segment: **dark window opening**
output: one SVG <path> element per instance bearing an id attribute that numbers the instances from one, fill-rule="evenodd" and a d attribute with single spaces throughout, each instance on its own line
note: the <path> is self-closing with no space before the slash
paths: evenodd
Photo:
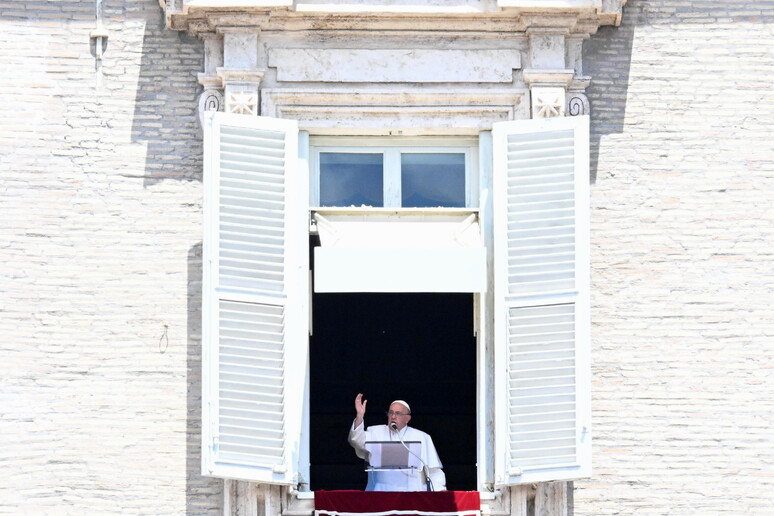
<path id="1" fill-rule="evenodd" d="M 412 406 L 412 426 L 430 434 L 442 460 L 449 490 L 476 490 L 476 340 L 473 334 L 473 294 L 378 294 L 348 293 L 344 294 L 315 294 L 313 298 L 313 335 L 310 340 L 310 436 L 311 490 L 365 489 L 366 479 L 363 461 L 357 458 L 347 442 L 347 433 L 354 417 L 354 397 L 360 391 L 368 398 L 366 426 L 385 423 L 387 406 L 395 399 L 404 399 Z"/>

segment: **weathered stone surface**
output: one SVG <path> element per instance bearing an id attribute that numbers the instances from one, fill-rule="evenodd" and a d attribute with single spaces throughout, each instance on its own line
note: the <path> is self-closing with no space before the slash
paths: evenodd
<path id="1" fill-rule="evenodd" d="M 302 49 L 273 49 L 269 51 L 269 66 L 277 68 L 277 80 L 282 81 L 298 82 L 391 83 L 512 83 L 514 69 L 520 69 L 520 52 L 513 50 L 487 50 L 377 49 L 306 48 Z"/>

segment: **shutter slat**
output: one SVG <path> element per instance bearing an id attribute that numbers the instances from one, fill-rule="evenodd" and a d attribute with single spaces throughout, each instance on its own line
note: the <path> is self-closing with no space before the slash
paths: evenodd
<path id="1" fill-rule="evenodd" d="M 260 422 L 260 424 L 268 427 L 272 427 L 281 425 L 281 419 L 277 419 L 275 414 L 267 412 L 263 410 L 259 410 L 255 403 L 236 402 L 232 402 L 228 408 L 222 408 L 222 417 L 232 417 L 240 419 L 247 419 Z"/>
<path id="2" fill-rule="evenodd" d="M 281 348 L 274 351 L 268 350 L 264 350 L 260 352 L 256 352 L 248 348 L 241 348 L 237 345 L 230 342 L 228 346 L 221 346 L 219 350 L 224 360 L 235 361 L 242 361 L 259 360 L 268 365 L 275 365 L 281 368 L 282 364 L 282 352 Z"/>
<path id="3" fill-rule="evenodd" d="M 262 457 L 265 459 L 278 459 L 282 457 L 281 446 L 281 442 L 277 441 L 273 442 L 262 442 L 251 445 L 233 442 L 237 437 L 221 432 L 221 437 L 229 439 L 228 442 L 222 443 L 219 446 L 220 451 L 226 453 L 230 452 L 243 454 L 251 456 L 258 462 Z"/>

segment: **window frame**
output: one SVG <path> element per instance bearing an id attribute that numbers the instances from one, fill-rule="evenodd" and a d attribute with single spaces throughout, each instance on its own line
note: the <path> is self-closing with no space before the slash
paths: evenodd
<path id="1" fill-rule="evenodd" d="M 305 201 L 314 198 L 307 188 L 316 185 L 314 178 L 317 167 L 313 153 L 336 143 L 336 148 L 348 147 L 369 153 L 374 148 L 419 148 L 422 151 L 440 147 L 458 153 L 460 148 L 467 148 L 466 184 L 470 193 L 469 209 L 478 212 L 487 253 L 489 281 L 498 284 L 497 263 L 493 266 L 493 250 L 499 245 L 494 235 L 502 233 L 505 218 L 501 216 L 497 192 L 504 192 L 502 164 L 507 162 L 498 132 L 519 125 L 531 133 L 542 128 L 554 131 L 557 127 L 579 126 L 575 138 L 576 163 L 583 165 L 576 170 L 577 205 L 582 207 L 582 219 L 574 219 L 582 229 L 581 268 L 576 296 L 583 298 L 582 322 L 578 327 L 584 339 L 582 363 L 583 388 L 579 391 L 584 417 L 580 427 L 583 445 L 579 467 L 564 468 L 563 471 L 524 475 L 510 472 L 503 449 L 503 328 L 501 302 L 490 288 L 485 295 L 474 294 L 474 327 L 477 335 L 478 375 L 476 416 L 478 423 L 477 456 L 478 490 L 483 493 L 514 484 L 584 478 L 590 475 L 590 381 L 588 295 L 588 118 L 499 122 L 493 125 L 493 132 L 483 131 L 475 138 L 419 137 L 417 138 L 390 137 L 387 143 L 384 138 L 360 137 L 310 137 L 306 132 L 293 129 L 298 141 L 291 146 L 296 148 L 297 158 L 287 155 L 285 196 L 296 208 L 287 211 L 294 238 L 292 248 L 286 244 L 287 271 L 292 271 L 297 280 L 289 282 L 295 287 L 279 296 L 261 296 L 279 299 L 293 309 L 293 320 L 286 326 L 295 329 L 286 342 L 306 342 L 307 346 L 294 357 L 307 365 L 307 367 L 292 368 L 294 378 L 288 382 L 292 412 L 287 412 L 285 435 L 294 441 L 284 445 L 285 463 L 269 465 L 269 467 L 234 463 L 234 467 L 215 467 L 218 439 L 213 439 L 212 419 L 205 416 L 219 401 L 212 396 L 217 373 L 212 373 L 212 350 L 218 345 L 218 336 L 210 329 L 217 321 L 207 319 L 213 314 L 212 303 L 217 294 L 217 278 L 211 272 L 217 269 L 217 254 L 212 253 L 215 231 L 219 227 L 215 214 L 219 212 L 217 184 L 211 182 L 217 170 L 220 145 L 212 128 L 213 119 L 253 130 L 266 124 L 273 128 L 289 121 L 269 117 L 243 117 L 242 115 L 216 113 L 206 118 L 205 133 L 204 176 L 205 178 L 203 314 L 202 473 L 208 476 L 299 486 L 301 490 L 309 478 L 309 393 L 307 361 L 309 323 L 309 205 Z M 277 156 L 268 155 L 261 167 Z M 420 210 L 437 211 L 439 208 L 420 208 Z M 275 184 L 268 191 L 277 192 Z M 386 208 L 396 213 L 400 208 Z"/>
<path id="2" fill-rule="evenodd" d="M 385 137 L 312 137 L 310 139 L 310 152 L 309 203 L 311 207 L 320 207 L 320 154 L 326 152 L 361 154 L 370 154 L 381 153 L 383 157 L 383 206 L 373 208 L 401 208 L 401 154 L 442 153 L 465 154 L 465 208 L 479 208 L 479 153 L 477 137 L 404 137 L 397 136 Z"/>

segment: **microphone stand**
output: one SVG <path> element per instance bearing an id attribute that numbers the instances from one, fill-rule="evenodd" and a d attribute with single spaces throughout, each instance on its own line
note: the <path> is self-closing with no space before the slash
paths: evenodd
<path id="1" fill-rule="evenodd" d="M 425 476 L 427 488 L 426 486 L 426 491 L 434 491 L 432 483 L 429 472 L 429 469 L 421 457 L 412 452 L 408 446 L 404 442 L 397 428 L 397 424 L 393 421 L 390 425 L 390 428 L 394 430 L 397 435 L 400 442 L 403 446 L 408 452 L 419 460 L 422 465 L 422 470 Z"/>

